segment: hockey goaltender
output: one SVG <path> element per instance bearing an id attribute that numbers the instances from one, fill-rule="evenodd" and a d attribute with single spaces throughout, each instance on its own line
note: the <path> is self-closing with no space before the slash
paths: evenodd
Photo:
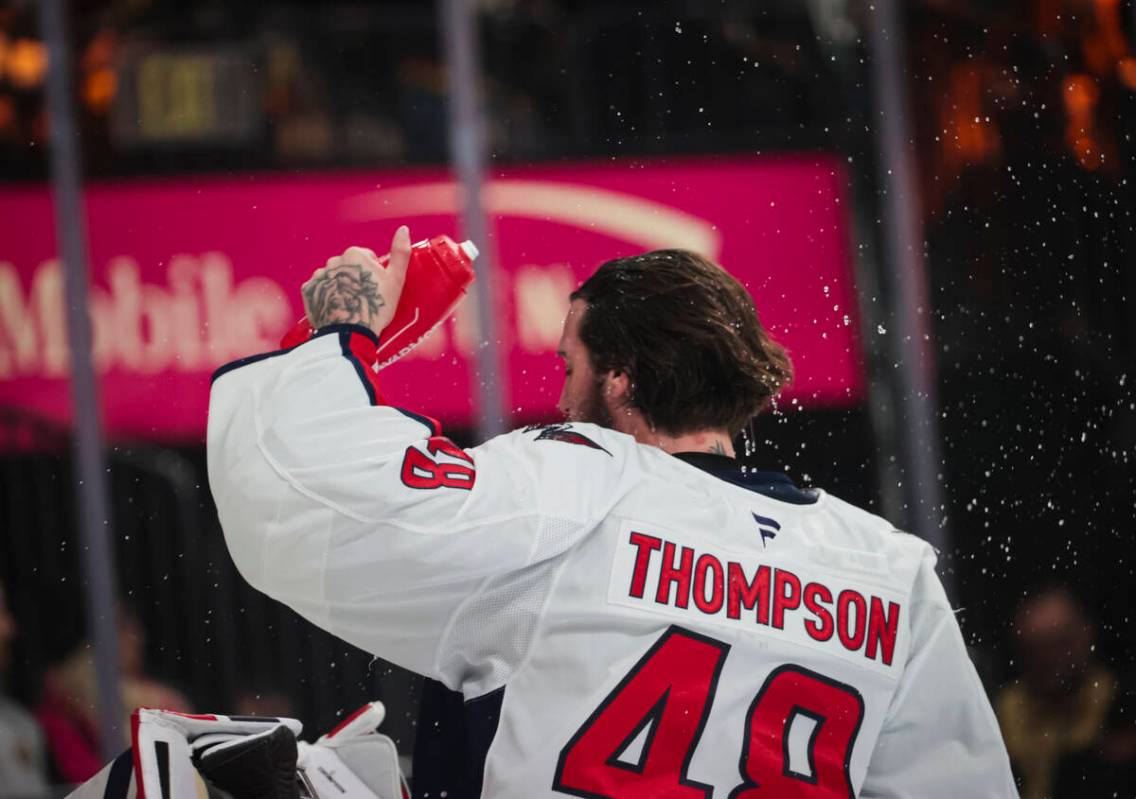
<path id="1" fill-rule="evenodd" d="M 756 799 L 794 797 L 1016 797 L 1004 744 L 924 542 L 821 490 L 801 490 L 780 473 L 751 470 L 736 460 L 732 439 L 792 375 L 788 356 L 761 326 L 752 298 L 724 269 L 689 251 L 659 251 L 606 262 L 573 294 L 561 344 L 564 424 L 513 431 L 468 450 L 453 445 L 421 408 L 389 405 L 372 370 L 376 343 L 397 306 L 409 256 L 409 232 L 397 230 L 386 267 L 365 248 L 351 248 L 315 272 L 304 288 L 306 312 L 317 333 L 310 342 L 221 369 L 213 384 L 208 429 L 209 478 L 231 554 L 248 582 L 346 641 L 460 691 L 482 722 L 471 746 L 471 795 L 525 799 L 544 796 Z"/>

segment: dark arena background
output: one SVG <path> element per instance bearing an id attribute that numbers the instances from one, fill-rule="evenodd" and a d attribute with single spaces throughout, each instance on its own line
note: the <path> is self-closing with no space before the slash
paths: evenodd
<path id="1" fill-rule="evenodd" d="M 97 459 L 109 506 L 96 531 L 108 540 L 117 641 L 89 628 L 91 585 L 78 444 L 60 227 L 54 213 L 48 38 L 36 0 L 9 0 L 0 7 L 0 589 L 0 689 L 33 716 L 64 686 L 90 685 L 99 655 L 118 662 L 126 698 L 193 709 L 297 716 L 314 736 L 367 699 L 381 699 L 407 765 L 417 738 L 421 679 L 336 640 L 245 585 L 228 556 L 207 485 L 204 438 L 210 372 L 225 361 L 272 348 L 301 313 L 298 285 L 329 256 L 356 242 L 381 250 L 402 220 L 420 237 L 482 229 L 492 319 L 479 325 L 473 300 L 416 351 L 381 374 L 391 401 L 439 418 L 454 441 L 469 447 L 500 428 L 556 420 L 561 371 L 554 354 L 569 293 L 604 259 L 678 245 L 711 255 L 747 285 L 768 328 L 788 346 L 798 372 L 794 386 L 742 436 L 748 459 L 859 504 L 933 541 L 970 650 L 1009 739 L 1022 721 L 1001 710 L 1011 691 L 1046 686 L 1059 732 L 1092 715 L 1098 732 L 1055 753 L 1048 793 L 1024 783 L 1022 796 L 1136 796 L 1132 594 L 1136 530 L 1136 324 L 1131 309 L 1136 183 L 1136 10 L 1129 0 L 911 0 L 895 3 L 897 25 L 882 31 L 881 6 L 855 0 L 483 0 L 477 3 L 76 0 L 65 3 L 70 96 L 84 202 L 75 231 L 85 244 L 96 392 L 77 399 L 98 413 Z M 476 27 L 474 73 L 455 63 L 445 24 L 465 4 Z M 45 766 L 53 797 L 84 776 L 61 766 L 56 751 Z M 98 753 L 99 717 L 90 703 L 78 712 Z M 1083 686 L 1103 674 L 1115 688 L 1105 701 Z M 475 169 L 460 156 L 469 142 L 482 144 Z M 462 198 L 472 179 L 481 190 L 475 212 Z"/>

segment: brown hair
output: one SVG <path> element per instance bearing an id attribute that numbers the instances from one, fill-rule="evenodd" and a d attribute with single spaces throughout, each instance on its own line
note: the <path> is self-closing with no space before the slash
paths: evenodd
<path id="1" fill-rule="evenodd" d="M 606 262 L 570 296 L 588 303 L 579 332 L 598 374 L 614 370 L 629 373 L 632 403 L 653 426 L 673 436 L 708 429 L 724 429 L 734 436 L 759 413 L 792 377 L 792 365 L 785 351 L 761 326 L 752 297 L 741 284 L 717 264 L 693 252 L 671 248 Z"/>

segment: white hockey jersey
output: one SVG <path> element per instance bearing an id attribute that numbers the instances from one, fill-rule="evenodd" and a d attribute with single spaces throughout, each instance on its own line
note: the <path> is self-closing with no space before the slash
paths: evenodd
<path id="1" fill-rule="evenodd" d="M 560 425 L 512 432 L 467 451 L 450 443 L 431 419 L 383 404 L 373 371 L 375 337 L 358 326 L 333 326 L 302 346 L 229 364 L 214 376 L 208 427 L 209 479 L 231 555 L 248 582 L 325 629 L 363 649 L 462 691 L 467 701 L 492 703 L 496 723 L 485 759 L 482 796 L 527 799 L 544 796 L 702 799 L 1016 797 L 998 728 L 934 569 L 929 545 L 826 493 L 800 491 L 778 474 L 744 474 L 728 461 L 694 463 L 593 425 Z"/>

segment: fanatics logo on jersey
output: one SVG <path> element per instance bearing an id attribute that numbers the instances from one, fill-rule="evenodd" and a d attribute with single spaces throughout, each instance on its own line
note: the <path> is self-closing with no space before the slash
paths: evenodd
<path id="1" fill-rule="evenodd" d="M 602 451 L 611 456 L 610 452 L 590 438 L 572 429 L 566 425 L 550 425 L 545 427 L 529 428 L 529 430 L 538 429 L 542 432 L 533 441 L 552 440 L 582 446 Z"/>
<path id="2" fill-rule="evenodd" d="M 824 651 L 863 666 L 890 673 L 893 663 L 902 662 L 901 638 L 907 638 L 900 624 L 901 604 L 866 590 L 854 576 L 826 570 L 822 575 L 818 564 L 791 563 L 779 555 L 774 563 L 756 563 L 753 554 L 734 554 L 703 546 L 686 546 L 672 533 L 645 532 L 642 526 L 625 525 L 619 540 L 608 595 L 609 602 L 694 623 L 698 619 L 712 624 L 744 628 Z"/>
<path id="3" fill-rule="evenodd" d="M 770 518 L 761 516 L 756 513 L 751 512 L 752 516 L 759 526 L 763 547 L 766 546 L 767 541 L 774 539 L 781 528 L 781 526 L 777 521 Z"/>

